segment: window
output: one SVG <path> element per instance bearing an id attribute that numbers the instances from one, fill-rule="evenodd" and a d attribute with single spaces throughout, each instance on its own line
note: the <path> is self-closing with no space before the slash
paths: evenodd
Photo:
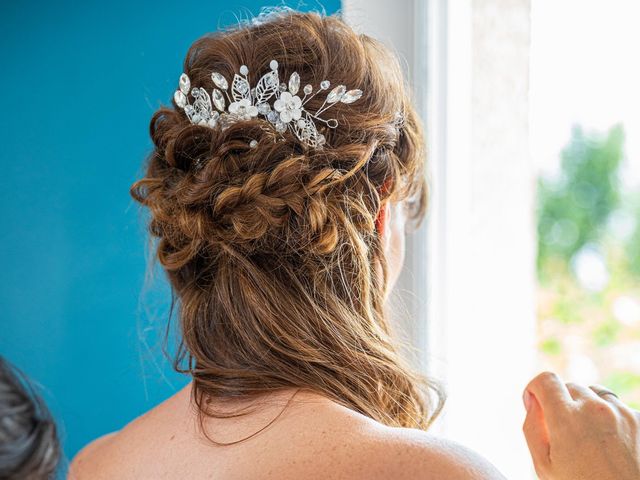
<path id="1" fill-rule="evenodd" d="M 432 193 L 428 225 L 409 239 L 407 263 L 397 292 L 408 309 L 408 315 L 398 318 L 409 338 L 424 352 L 419 365 L 445 382 L 449 398 L 443 416 L 434 426 L 433 432 L 467 445 L 487 457 L 509 478 L 523 478 L 533 470 L 521 428 L 525 413 L 521 397 L 523 388 L 535 372 L 535 270 L 534 173 L 528 150 L 529 1 L 514 1 L 499 10 L 492 1 L 413 1 L 394 3 L 379 1 L 343 1 L 344 15 L 352 24 L 392 45 L 405 60 L 418 105 L 426 123 Z"/>
<path id="2" fill-rule="evenodd" d="M 396 295 L 404 308 L 395 316 L 407 338 L 422 352 L 417 365 L 446 383 L 449 398 L 442 418 L 434 425 L 433 432 L 466 444 L 492 461 L 509 478 L 535 478 L 521 426 L 525 414 L 521 398 L 522 389 L 536 373 L 550 368 L 568 381 L 606 385 L 633 407 L 640 409 L 640 194 L 640 113 L 637 90 L 640 80 L 634 49 L 640 42 L 640 34 L 634 22 L 640 12 L 638 4 L 622 0 L 593 2 L 528 0 L 504 2 L 496 0 L 407 0 L 400 2 L 345 0 L 342 7 L 348 22 L 390 44 L 405 61 L 418 107 L 426 123 L 432 201 L 427 226 L 409 238 L 407 261 Z"/>
<path id="3" fill-rule="evenodd" d="M 532 155 L 539 179 L 538 200 L 538 336 L 541 368 L 556 370 L 564 377 L 583 384 L 602 384 L 616 392 L 621 400 L 640 410 L 640 198 L 637 193 L 640 185 L 640 115 L 637 89 L 640 84 L 640 70 L 634 60 L 640 36 L 635 20 L 640 12 L 637 2 L 617 1 L 582 2 L 567 0 L 562 2 L 535 1 L 532 6 L 531 109 Z"/>

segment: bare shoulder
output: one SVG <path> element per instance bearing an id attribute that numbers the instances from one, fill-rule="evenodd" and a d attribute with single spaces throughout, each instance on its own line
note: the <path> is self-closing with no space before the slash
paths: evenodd
<path id="1" fill-rule="evenodd" d="M 300 441 L 300 445 L 307 445 L 297 453 L 302 460 L 313 455 L 319 462 L 308 461 L 309 471 L 303 472 L 310 479 L 316 473 L 321 478 L 339 478 L 379 480 L 392 478 L 398 480 L 505 480 L 504 476 L 489 461 L 473 450 L 458 443 L 417 429 L 388 427 L 343 406 L 328 403 L 318 408 L 312 418 L 323 427 L 315 428 L 311 424 L 307 430 L 314 437 L 311 442 Z"/>
<path id="2" fill-rule="evenodd" d="M 101 471 L 101 463 L 105 457 L 104 453 L 108 450 L 117 432 L 113 432 L 105 435 L 94 440 L 77 453 L 70 464 L 67 476 L 67 480 L 82 480 L 96 477 L 96 472 Z"/>
<path id="3" fill-rule="evenodd" d="M 131 462 L 131 458 L 143 458 L 148 448 L 155 448 L 159 442 L 163 442 L 167 433 L 154 426 L 154 422 L 171 419 L 163 412 L 174 410 L 178 399 L 185 395 L 185 391 L 181 391 L 150 410 L 135 418 L 125 425 L 119 430 L 102 436 L 92 441 L 76 454 L 69 467 L 67 480 L 95 480 L 117 478 L 124 480 L 138 478 L 142 478 L 135 462 Z"/>
<path id="4" fill-rule="evenodd" d="M 415 429 L 403 428 L 379 427 L 378 431 L 370 445 L 368 451 L 363 453 L 364 458 L 374 459 L 380 472 L 375 478 L 393 478 L 411 480 L 505 480 L 504 476 L 489 461 L 473 450 L 456 442 L 435 436 L 427 432 Z"/>
<path id="5" fill-rule="evenodd" d="M 153 409 L 134 419 L 120 430 L 102 436 L 94 440 L 81 449 L 75 456 L 70 464 L 66 480 L 94 480 L 118 478 L 124 480 L 142 478 L 139 466 L 134 460 L 138 458 L 144 461 L 148 461 L 149 449 L 157 449 L 160 443 L 167 443 L 166 432 L 149 425 L 157 411 Z"/>
<path id="6" fill-rule="evenodd" d="M 220 478 L 226 478 L 224 472 L 235 472 L 233 478 L 242 478 L 291 480 L 301 478 L 331 480 L 345 479 L 359 480 L 505 480 L 499 471 L 479 454 L 459 444 L 416 429 L 388 427 L 344 406 L 318 395 L 300 395 L 297 402 L 288 407 L 273 425 L 248 441 L 229 447 L 221 447 L 203 442 L 192 428 L 194 423 L 181 401 L 174 400 L 148 412 L 126 426 L 120 431 L 97 439 L 78 453 L 71 464 L 68 480 L 98 480 L 102 478 L 137 479 L 145 478 L 206 478 L 211 471 L 221 472 Z M 229 425 L 217 421 L 214 425 L 219 440 L 227 441 L 242 438 L 270 419 L 280 408 L 276 405 L 271 411 L 267 410 L 263 416 L 243 421 L 229 420 Z M 185 477 L 185 465 L 190 470 Z"/>

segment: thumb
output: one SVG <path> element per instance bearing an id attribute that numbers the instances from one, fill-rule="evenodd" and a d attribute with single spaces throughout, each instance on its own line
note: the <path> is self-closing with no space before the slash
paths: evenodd
<path id="1" fill-rule="evenodd" d="M 549 465 L 549 435 L 542 409 L 536 397 L 527 390 L 525 396 L 529 395 L 528 401 L 524 401 L 530 405 L 523 425 L 523 432 L 537 472 L 545 471 Z"/>

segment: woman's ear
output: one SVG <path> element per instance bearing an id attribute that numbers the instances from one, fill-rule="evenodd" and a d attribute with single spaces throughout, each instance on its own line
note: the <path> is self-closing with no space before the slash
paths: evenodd
<path id="1" fill-rule="evenodd" d="M 383 238 L 386 230 L 387 221 L 389 214 L 389 201 L 385 201 L 382 205 L 377 216 L 376 221 L 376 228 L 379 234 L 379 236 Z"/>
<path id="2" fill-rule="evenodd" d="M 376 220 L 376 228 L 379 233 L 380 237 L 383 237 L 386 230 L 386 226 L 390 208 L 389 207 L 389 197 L 384 201 L 383 201 Z M 384 182 L 381 188 L 381 195 L 386 195 L 391 187 L 392 177 L 388 177 Z"/>

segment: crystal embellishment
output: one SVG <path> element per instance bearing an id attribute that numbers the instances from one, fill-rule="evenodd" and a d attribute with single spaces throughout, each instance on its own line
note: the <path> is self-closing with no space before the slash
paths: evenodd
<path id="1" fill-rule="evenodd" d="M 293 72 L 290 77 L 288 85 L 289 89 L 289 91 L 292 95 L 296 95 L 299 89 L 300 82 L 300 78 L 298 73 L 297 72 Z"/>
<path id="2" fill-rule="evenodd" d="M 232 86 L 232 94 L 235 101 L 238 101 L 242 99 L 247 97 L 250 89 L 248 82 L 245 78 L 243 78 L 236 74 L 233 81 Z"/>
<path id="3" fill-rule="evenodd" d="M 236 122 L 263 119 L 277 132 L 283 136 L 288 130 L 299 140 L 310 147 L 321 149 L 326 143 L 325 135 L 317 130 L 320 123 L 333 130 L 339 126 L 336 118 L 325 119 L 320 115 L 337 103 L 350 104 L 361 98 L 364 92 L 358 89 L 347 90 L 346 85 L 337 85 L 327 95 L 323 103 L 314 111 L 306 107 L 309 101 L 315 97 L 318 93 L 329 89 L 331 85 L 330 80 L 323 80 L 316 91 L 309 83 L 300 92 L 301 78 L 297 72 L 292 72 L 287 83 L 281 80 L 278 73 L 279 63 L 274 59 L 269 62 L 270 71 L 262 75 L 255 86 L 250 86 L 248 78 L 249 68 L 243 64 L 230 81 L 218 72 L 212 72 L 210 77 L 214 85 L 210 92 L 203 87 L 192 87 L 190 78 L 185 72 L 180 75 L 178 88 L 173 97 L 175 104 L 184 111 L 192 124 L 224 129 Z M 254 149 L 258 141 L 250 141 L 250 146 Z M 188 102 L 192 96 L 193 103 Z"/>
<path id="4" fill-rule="evenodd" d="M 228 83 L 226 79 L 219 73 L 214 71 L 211 75 L 213 81 L 215 85 L 219 88 L 223 90 L 227 90 L 228 88 Z"/>
<path id="5" fill-rule="evenodd" d="M 360 98 L 361 98 L 362 94 L 363 94 L 362 90 L 356 89 L 352 90 L 349 90 L 341 97 L 340 101 L 343 103 L 348 104 L 352 103 Z"/>
<path id="6" fill-rule="evenodd" d="M 221 91 L 217 89 L 213 89 L 213 102 L 215 106 L 219 111 L 224 112 L 225 108 L 225 100 Z"/>
<path id="7" fill-rule="evenodd" d="M 190 87 L 190 81 L 189 77 L 185 74 L 184 73 L 180 75 L 179 84 L 179 88 L 185 96 L 189 93 Z"/>
<path id="8" fill-rule="evenodd" d="M 336 87 L 328 94 L 327 98 L 327 102 L 330 103 L 335 103 L 339 101 L 343 96 L 346 92 L 346 88 L 344 85 L 340 85 Z"/>
<path id="9" fill-rule="evenodd" d="M 180 90 L 176 90 L 174 94 L 174 99 L 176 103 L 179 107 L 184 108 L 187 103 L 187 99 L 185 94 Z"/>

